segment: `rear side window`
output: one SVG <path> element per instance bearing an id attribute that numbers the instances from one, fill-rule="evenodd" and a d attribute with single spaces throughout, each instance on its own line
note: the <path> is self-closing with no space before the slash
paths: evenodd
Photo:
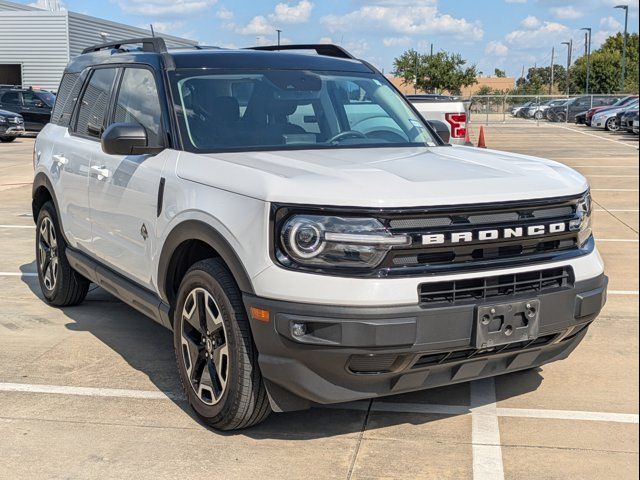
<path id="1" fill-rule="evenodd" d="M 17 105 L 21 106 L 21 101 L 20 92 L 16 91 L 8 91 L 3 94 L 0 98 L 0 102 L 7 105 Z"/>
<path id="2" fill-rule="evenodd" d="M 51 122 L 62 126 L 68 126 L 72 112 L 82 85 L 81 77 L 80 73 L 64 73 L 58 92 L 52 113 Z"/>
<path id="3" fill-rule="evenodd" d="M 146 130 L 148 138 L 148 145 L 153 147 L 162 145 L 161 116 L 161 108 L 154 76 L 152 72 L 146 69 L 138 68 L 125 68 L 122 78 L 115 107 L 114 122 L 135 123 L 142 125 Z"/>
<path id="4" fill-rule="evenodd" d="M 76 127 L 75 131 L 80 135 L 85 136 L 99 138 L 104 130 L 104 122 L 109 103 L 109 99 L 116 73 L 116 69 L 112 68 L 106 68 L 104 69 L 98 69 L 94 71 L 84 92 L 78 111 Z"/>

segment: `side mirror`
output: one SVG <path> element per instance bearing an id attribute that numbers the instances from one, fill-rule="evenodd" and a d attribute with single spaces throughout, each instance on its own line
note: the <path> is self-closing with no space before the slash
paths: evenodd
<path id="1" fill-rule="evenodd" d="M 450 139 L 450 131 L 448 127 L 444 122 L 436 120 L 429 120 L 427 123 L 433 128 L 438 135 L 443 141 L 445 143 L 449 143 Z"/>
<path id="2" fill-rule="evenodd" d="M 103 133 L 101 139 L 101 145 L 104 153 L 112 155 L 140 155 L 148 153 L 157 152 L 158 148 L 149 148 L 147 134 L 145 128 L 139 124 L 131 123 L 113 123 Z"/>

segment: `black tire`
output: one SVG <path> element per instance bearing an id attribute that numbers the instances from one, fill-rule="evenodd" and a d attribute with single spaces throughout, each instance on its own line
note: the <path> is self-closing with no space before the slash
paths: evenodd
<path id="1" fill-rule="evenodd" d="M 269 401 L 257 360 L 258 356 L 252 337 L 249 322 L 239 289 L 232 275 L 220 259 L 208 259 L 197 262 L 187 272 L 180 285 L 174 316 L 174 345 L 177 365 L 183 389 L 190 405 L 201 419 L 211 427 L 221 430 L 235 430 L 250 427 L 263 421 L 271 412 Z M 226 352 L 220 354 L 221 348 Z"/>
<path id="2" fill-rule="evenodd" d="M 0 142 L 5 143 L 13 142 L 17 137 L 11 136 L 0 136 Z"/>
<path id="3" fill-rule="evenodd" d="M 566 114 L 563 112 L 561 112 L 556 114 L 555 119 L 556 122 L 563 123 L 566 121 Z"/>
<path id="4" fill-rule="evenodd" d="M 36 234 L 36 264 L 38 272 L 38 278 L 42 292 L 46 301 L 50 304 L 59 307 L 72 306 L 81 303 L 87 295 L 90 283 L 87 279 L 72 269 L 67 260 L 66 255 L 67 245 L 61 231 L 56 211 L 53 203 L 49 201 L 43 205 L 38 215 Z M 46 233 L 50 228 L 54 228 L 52 232 Z"/>
<path id="5" fill-rule="evenodd" d="M 536 111 L 534 114 L 534 118 L 537 120 L 542 120 L 544 117 L 544 113 L 541 111 Z"/>

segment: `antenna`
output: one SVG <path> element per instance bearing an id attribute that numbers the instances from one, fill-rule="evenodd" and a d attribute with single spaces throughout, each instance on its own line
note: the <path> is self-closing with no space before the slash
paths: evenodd
<path id="1" fill-rule="evenodd" d="M 150 24 L 150 29 L 152 37 L 155 37 L 154 29 L 153 24 Z"/>

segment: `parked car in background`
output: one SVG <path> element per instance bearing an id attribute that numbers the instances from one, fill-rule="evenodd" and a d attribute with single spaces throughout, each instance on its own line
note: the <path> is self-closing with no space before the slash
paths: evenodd
<path id="1" fill-rule="evenodd" d="M 590 108 L 587 112 L 585 119 L 585 125 L 591 126 L 592 117 L 596 113 L 608 109 L 621 107 L 629 104 L 635 101 L 638 97 L 637 95 L 633 95 L 620 98 L 616 102 L 611 105 L 605 106 L 598 106 Z"/>
<path id="2" fill-rule="evenodd" d="M 549 121 L 556 121 L 556 112 L 561 110 L 560 106 L 561 107 L 563 107 L 572 99 L 564 99 L 564 100 L 554 105 L 549 107 L 544 113 L 545 118 Z"/>
<path id="3" fill-rule="evenodd" d="M 530 106 L 527 111 L 526 117 L 535 119 L 540 120 L 545 118 L 545 114 L 548 109 L 555 106 L 562 105 L 568 100 L 564 99 L 553 99 L 555 100 L 550 100 L 536 104 Z"/>
<path id="4" fill-rule="evenodd" d="M 564 122 L 569 118 L 573 119 L 576 115 L 596 106 L 603 106 L 610 105 L 616 102 L 621 97 L 611 96 L 583 96 L 570 99 L 564 106 L 558 106 L 553 108 L 554 119 L 551 121 Z"/>
<path id="5" fill-rule="evenodd" d="M 622 107 L 611 109 L 606 109 L 596 113 L 592 119 L 592 127 L 598 128 L 602 128 L 609 131 L 618 131 L 620 127 L 619 120 L 617 117 L 618 113 L 633 109 L 638 107 L 638 101 L 637 98 L 634 102 Z"/>
<path id="6" fill-rule="evenodd" d="M 426 121 L 440 121 L 446 124 L 450 132 L 449 143 L 456 144 L 464 144 L 466 136 L 468 116 L 464 103 L 456 97 L 444 95 L 430 94 L 422 95 L 407 95 L 406 97 Z"/>
<path id="7" fill-rule="evenodd" d="M 24 122 L 22 116 L 13 112 L 4 110 L 0 110 L 0 142 L 12 142 L 18 136 L 22 135 L 24 132 Z"/>
<path id="8" fill-rule="evenodd" d="M 24 120 L 24 126 L 26 130 L 33 131 L 40 131 L 50 121 L 51 113 L 56 97 L 52 92 L 44 90 L 34 89 L 30 87 L 25 87 L 9 85 L 0 85 L 0 109 L 3 109 L 20 114 Z"/>
<path id="9" fill-rule="evenodd" d="M 576 124 L 585 124 L 587 111 L 575 115 L 574 119 Z"/>
<path id="10" fill-rule="evenodd" d="M 620 127 L 625 130 L 629 133 L 633 133 L 633 120 L 638 117 L 639 110 L 637 106 L 634 108 L 632 108 L 620 114 Z"/>
<path id="11" fill-rule="evenodd" d="M 511 110 L 511 114 L 514 116 L 518 117 L 522 117 L 526 114 L 524 113 L 536 102 L 530 101 L 520 105 L 514 105 Z"/>
<path id="12" fill-rule="evenodd" d="M 636 113 L 635 119 L 634 117 L 633 123 L 632 132 L 637 135 L 639 134 L 640 120 L 638 115 Z"/>

